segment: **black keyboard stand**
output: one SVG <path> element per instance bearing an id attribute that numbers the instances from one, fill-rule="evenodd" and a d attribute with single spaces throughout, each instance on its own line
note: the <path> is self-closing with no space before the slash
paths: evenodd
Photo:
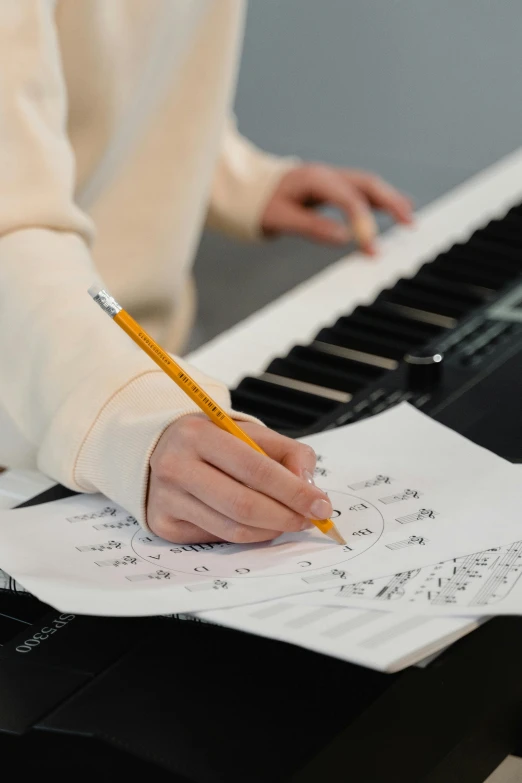
<path id="1" fill-rule="evenodd" d="M 320 780 L 321 770 L 325 780 L 332 780 L 348 761 L 354 780 L 370 783 L 381 781 L 412 783 L 480 783 L 510 754 L 516 754 L 520 746 L 522 707 L 522 680 L 520 673 L 522 646 L 522 618 L 495 618 L 454 645 L 425 669 L 410 668 L 397 677 L 392 685 L 306 766 L 293 780 L 297 783 Z"/>

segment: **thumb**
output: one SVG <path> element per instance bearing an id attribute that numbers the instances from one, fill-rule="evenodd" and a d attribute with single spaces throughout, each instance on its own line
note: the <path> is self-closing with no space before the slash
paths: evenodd
<path id="1" fill-rule="evenodd" d="M 296 234 L 316 242 L 339 245 L 348 243 L 353 238 L 353 234 L 344 223 L 328 218 L 309 208 L 290 204 L 285 211 L 283 220 L 285 233 Z"/>

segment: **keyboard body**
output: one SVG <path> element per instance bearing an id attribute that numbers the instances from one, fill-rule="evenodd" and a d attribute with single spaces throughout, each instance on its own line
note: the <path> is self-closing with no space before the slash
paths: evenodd
<path id="1" fill-rule="evenodd" d="M 282 643 L 192 621 L 167 618 L 117 619 L 64 616 L 28 596 L 4 593 L 0 595 L 0 754 L 5 765 L 63 780 L 79 774 L 130 780 L 161 774 L 171 781 L 265 783 L 347 780 L 368 783 L 481 783 L 506 755 L 520 749 L 522 625 L 520 618 L 496 618 L 452 646 L 425 668 L 411 668 L 395 675 L 381 674 Z M 198 366 L 230 383 L 235 403 L 293 437 L 348 423 L 407 399 L 433 417 L 514 462 L 521 459 L 522 303 L 522 157 L 519 153 L 420 215 L 417 238 L 399 232 L 383 241 L 389 266 L 381 273 L 362 259 L 345 260 L 191 357 Z M 444 369 L 437 384 L 413 382 L 403 356 L 413 350 L 444 353 Z M 52 487 L 35 500 L 40 503 L 69 494 L 63 487 Z"/>
<path id="2" fill-rule="evenodd" d="M 285 356 L 273 358 L 259 377 L 245 377 L 231 394 L 235 409 L 260 417 L 267 425 L 295 438 L 364 419 L 404 400 L 514 463 L 522 460 L 522 206 L 514 206 L 502 219 L 495 219 L 473 233 L 466 243 L 458 243 L 420 268 L 412 279 L 402 278 L 379 294 L 373 303 L 360 306 L 318 331 L 308 345 L 295 345 Z M 441 357 L 436 380 L 416 375 L 404 357 L 410 354 Z"/>

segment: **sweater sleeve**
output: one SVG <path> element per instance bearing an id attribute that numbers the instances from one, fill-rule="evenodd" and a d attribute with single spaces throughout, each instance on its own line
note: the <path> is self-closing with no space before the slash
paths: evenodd
<path id="1" fill-rule="evenodd" d="M 36 451 L 39 469 L 73 489 L 86 492 L 101 491 L 125 507 L 144 523 L 149 456 L 165 428 L 182 415 L 197 410 L 180 389 L 173 384 L 92 301 L 86 290 L 97 278 L 89 248 L 94 231 L 90 221 L 74 203 L 75 164 L 66 133 L 66 95 L 55 28 L 53 0 L 8 1 L 0 3 L 0 159 L 0 378 L 0 404 Z M 227 388 L 190 371 L 225 408 L 230 404 Z"/>
<path id="2" fill-rule="evenodd" d="M 264 152 L 239 134 L 234 117 L 227 122 L 223 137 L 220 154 L 214 176 L 207 220 L 208 227 L 216 229 L 236 238 L 250 240 L 259 239 L 261 235 L 260 224 L 264 210 L 279 181 L 284 173 L 298 164 L 298 159 L 293 157 L 279 157 Z"/>

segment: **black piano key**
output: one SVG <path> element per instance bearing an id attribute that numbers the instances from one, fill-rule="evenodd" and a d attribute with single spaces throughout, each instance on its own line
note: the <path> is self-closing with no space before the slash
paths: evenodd
<path id="1" fill-rule="evenodd" d="M 522 204 L 513 207 L 509 210 L 506 216 L 506 217 L 510 217 L 521 218 L 522 220 Z"/>
<path id="2" fill-rule="evenodd" d="M 280 429 L 303 428 L 308 427 L 319 418 L 320 414 L 307 413 L 275 397 L 271 390 L 266 395 L 236 390 L 233 399 L 234 408 L 241 412 L 255 416 L 264 421 L 265 416 L 278 420 Z"/>
<path id="3" fill-rule="evenodd" d="M 350 401 L 352 394 L 329 388 L 290 377 L 268 372 L 264 372 L 260 377 L 261 380 L 273 385 L 306 393 L 315 396 L 344 403 Z"/>
<path id="4" fill-rule="evenodd" d="M 470 315 L 522 274 L 522 204 L 510 209 L 504 218 L 491 220 L 486 226 L 474 232 L 468 241 L 458 243 L 420 268 L 414 277 L 402 279 L 389 289 L 382 291 L 372 304 L 358 306 L 354 311 L 319 331 L 311 345 L 294 347 L 286 357 L 274 359 L 260 379 L 247 378 L 232 395 L 235 407 L 258 416 L 274 428 L 298 433 L 317 426 L 319 421 L 350 401 L 352 395 L 366 393 L 366 388 L 385 373 L 396 368 L 406 352 L 426 345 Z"/>
<path id="5" fill-rule="evenodd" d="M 381 293 L 377 299 L 393 304 L 405 306 L 448 318 L 459 319 L 470 309 L 468 304 L 439 292 L 435 293 L 424 289 L 411 282 L 401 280 L 392 288 Z"/>
<path id="6" fill-rule="evenodd" d="M 485 227 L 475 232 L 474 236 L 477 236 L 514 247 L 522 249 L 522 218 L 506 216 L 503 220 L 493 220 Z"/>
<path id="7" fill-rule="evenodd" d="M 395 340 L 381 334 L 377 337 L 362 328 L 355 328 L 335 325 L 334 327 L 322 329 L 316 336 L 315 341 L 340 346 L 369 354 L 374 356 L 397 360 L 403 357 L 411 347 L 411 343 Z"/>
<path id="8" fill-rule="evenodd" d="M 487 297 L 474 290 L 470 286 L 454 280 L 438 277 L 435 271 L 430 268 L 430 264 L 420 270 L 412 281 L 413 285 L 418 286 L 428 291 L 441 292 L 444 296 L 448 295 L 465 303 L 471 309 L 482 305 Z"/>
<path id="9" fill-rule="evenodd" d="M 328 366 L 332 364 L 327 356 L 314 351 L 310 348 L 306 350 L 311 354 L 304 359 L 290 356 L 283 359 L 276 359 L 268 366 L 268 372 L 275 373 L 281 376 L 312 383 L 320 386 L 351 394 L 355 393 L 367 384 L 368 379 L 361 375 L 355 375 L 334 367 Z"/>
<path id="10" fill-rule="evenodd" d="M 509 274 L 497 274 L 496 270 L 482 267 L 471 262 L 467 262 L 457 258 L 450 258 L 443 254 L 429 264 L 434 274 L 444 278 L 451 282 L 453 280 L 482 288 L 487 290 L 496 291 L 505 286 L 511 275 Z"/>
<path id="11" fill-rule="evenodd" d="M 413 321 L 396 313 L 392 312 L 377 302 L 369 306 L 358 306 L 349 317 L 341 317 L 336 324 L 356 324 L 363 327 L 365 331 L 371 334 L 381 335 L 385 334 L 399 341 L 413 345 L 419 345 L 424 344 L 440 333 L 440 328 L 432 324 Z"/>
<path id="12" fill-rule="evenodd" d="M 516 278 L 518 274 L 511 269 L 507 269 L 500 265 L 493 265 L 490 260 L 486 261 L 484 259 L 472 256 L 468 258 L 462 258 L 458 256 L 451 256 L 441 262 L 441 266 L 445 266 L 450 269 L 460 269 L 465 270 L 475 275 L 477 281 L 482 277 L 487 277 L 491 282 L 491 286 L 496 280 L 497 291 Z"/>
<path id="13" fill-rule="evenodd" d="M 478 244 L 477 240 L 478 246 L 471 247 L 469 244 L 458 244 L 452 247 L 447 253 L 448 257 L 460 262 L 463 261 L 487 270 L 493 270 L 500 275 L 503 274 L 509 279 L 514 279 L 518 273 L 518 264 L 495 253 L 485 247 L 485 243 Z"/>
<path id="14" fill-rule="evenodd" d="M 359 380 L 364 384 L 369 382 L 382 375 L 382 369 L 352 360 L 339 358 L 334 356 L 325 355 L 323 351 L 316 349 L 312 346 L 296 346 L 289 352 L 288 357 L 296 360 L 300 360 L 304 362 L 312 362 L 326 368 L 338 371 L 345 375 L 350 375 L 357 383 Z"/>
<path id="15" fill-rule="evenodd" d="M 256 378 L 249 377 L 244 379 L 239 385 L 238 390 L 250 393 L 266 395 L 288 403 L 297 407 L 307 413 L 315 414 L 328 412 L 335 406 L 332 402 L 332 400 L 308 393 L 299 391 L 289 388 L 282 387 L 274 388 L 274 385 Z"/>
<path id="16" fill-rule="evenodd" d="M 328 388 L 352 394 L 356 392 L 365 385 L 365 380 L 360 377 L 355 378 L 342 372 L 322 367 L 320 362 L 304 361 L 298 359 L 287 358 L 283 359 L 276 359 L 270 365 L 267 371 L 289 378 L 311 383 Z"/>
<path id="17" fill-rule="evenodd" d="M 260 413 L 262 412 L 255 413 L 251 412 L 250 415 L 256 415 L 268 428 L 281 432 L 285 431 L 289 432 L 300 428 L 294 424 L 290 423 L 286 417 L 277 417 L 271 409 L 269 413 Z"/>
<path id="18" fill-rule="evenodd" d="M 520 269 L 522 266 L 522 253 L 519 249 L 513 248 L 501 243 L 499 240 L 491 240 L 487 239 L 476 232 L 467 244 L 468 249 L 472 252 L 476 251 L 480 255 L 491 258 L 493 263 L 497 264 L 501 260 L 506 267 L 509 263 L 515 269 Z"/>
<path id="19" fill-rule="evenodd" d="M 272 362 L 267 369 L 268 372 L 312 383 L 324 387 L 353 394 L 384 372 L 383 368 L 379 368 L 329 354 L 314 347 L 295 346 L 284 359 L 277 359 Z"/>
<path id="20" fill-rule="evenodd" d="M 232 399 L 233 405 L 236 410 L 254 415 L 264 420 L 279 429 L 295 428 L 309 426 L 321 416 L 327 414 L 339 404 L 333 400 L 269 383 L 257 378 L 245 378 L 232 393 Z"/>
<path id="21" fill-rule="evenodd" d="M 464 311 L 473 309 L 479 306 L 483 303 L 483 298 L 476 294 L 468 291 L 463 291 L 458 284 L 454 285 L 445 281 L 438 280 L 437 278 L 426 273 L 425 275 L 417 275 L 412 279 L 405 280 L 400 282 L 400 287 L 405 291 L 411 291 L 414 295 L 423 294 L 432 297 L 434 301 L 439 301 L 443 302 L 449 300 L 457 307 L 461 307 Z"/>
<path id="22" fill-rule="evenodd" d="M 301 425 L 294 422 L 289 422 L 288 416 L 283 413 L 279 414 L 268 401 L 264 400 L 260 403 L 257 399 L 252 400 L 248 398 L 244 400 L 239 394 L 238 401 L 243 400 L 242 404 L 236 400 L 234 395 L 234 408 L 260 419 L 265 425 L 277 431 L 297 429 L 303 426 L 307 427 L 310 424 Z"/>
<path id="23" fill-rule="evenodd" d="M 510 210 L 503 218 L 496 218 L 491 221 L 488 225 L 505 225 L 509 231 L 518 231 L 522 232 L 522 213 L 518 214 Z"/>

